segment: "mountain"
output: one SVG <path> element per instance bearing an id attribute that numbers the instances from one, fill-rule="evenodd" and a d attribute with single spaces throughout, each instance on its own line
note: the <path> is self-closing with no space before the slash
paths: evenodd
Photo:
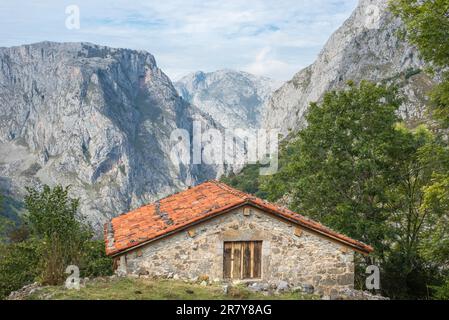
<path id="1" fill-rule="evenodd" d="M 295 132 L 307 125 L 304 117 L 310 102 L 319 101 L 326 91 L 343 88 L 348 80 L 358 82 L 363 79 L 379 82 L 397 83 L 408 99 L 401 108 L 401 115 L 408 121 L 413 123 L 422 121 L 425 117 L 426 92 L 432 87 L 435 81 L 423 72 L 424 64 L 419 57 L 417 50 L 399 37 L 398 33 L 403 23 L 389 13 L 387 7 L 388 0 L 360 0 L 357 7 L 350 17 L 330 38 L 320 53 L 316 61 L 310 66 L 298 72 L 294 77 L 275 92 L 267 104 L 263 116 L 263 126 L 267 128 L 279 128 L 285 137 L 291 132 Z"/>
<path id="2" fill-rule="evenodd" d="M 196 119 L 202 123 L 203 128 L 220 128 L 209 116 L 180 98 L 169 78 L 159 69 L 153 56 L 147 52 L 111 48 L 85 43 L 61 43 L 44 42 L 34 44 L 0 49 L 0 188 L 10 196 L 18 198 L 23 195 L 25 186 L 35 186 L 39 184 L 59 184 L 72 186 L 72 195 L 81 198 L 80 210 L 98 229 L 106 219 L 173 192 L 187 185 L 219 176 L 223 169 L 212 165 L 184 165 L 170 162 L 170 135 L 173 130 L 181 128 L 192 134 L 192 122 Z"/>
<path id="3" fill-rule="evenodd" d="M 262 107 L 276 87 L 276 81 L 265 77 L 259 77 L 242 71 L 224 70 L 217 71 L 209 73 L 199 72 L 192 73 L 175 82 L 175 86 L 181 97 L 212 117 L 218 123 L 227 128 L 256 128 L 260 127 Z"/>

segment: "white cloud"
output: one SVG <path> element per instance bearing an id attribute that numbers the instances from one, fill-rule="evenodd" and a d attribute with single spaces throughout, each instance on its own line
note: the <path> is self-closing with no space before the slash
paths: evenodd
<path id="1" fill-rule="evenodd" d="M 297 66 L 292 66 L 287 63 L 277 59 L 272 56 L 272 50 L 268 47 L 264 47 L 256 56 L 254 61 L 243 69 L 248 72 L 253 74 L 262 76 L 269 75 L 275 79 L 286 79 L 290 77 L 292 72 L 298 71 Z"/>
<path id="2" fill-rule="evenodd" d="M 330 34 L 350 15 L 358 0 L 278 0 L 274 1 L 258 0 L 163 0 L 137 0 L 133 1 L 121 0 L 35 0 L 0 0 L 0 46 L 8 46 L 45 40 L 60 41 L 87 41 L 117 47 L 126 47 L 146 50 L 154 54 L 160 66 L 172 77 L 187 72 L 200 70 L 209 71 L 225 68 L 252 70 L 256 73 L 284 80 L 289 79 L 298 70 L 313 61 Z M 65 7 L 72 4 L 79 5 L 81 12 L 81 27 L 78 31 L 65 29 Z"/>

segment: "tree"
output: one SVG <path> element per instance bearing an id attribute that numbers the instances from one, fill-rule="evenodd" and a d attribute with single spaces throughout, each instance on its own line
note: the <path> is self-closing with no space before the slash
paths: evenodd
<path id="1" fill-rule="evenodd" d="M 420 161 L 426 165 L 433 168 L 432 174 L 427 185 L 423 187 L 423 199 L 420 209 L 432 212 L 434 218 L 431 223 L 432 227 L 427 230 L 428 235 L 424 244 L 421 248 L 421 252 L 430 259 L 438 261 L 442 265 L 448 265 L 449 263 L 449 167 L 449 148 L 446 142 L 442 143 L 437 141 L 433 141 L 420 150 Z"/>
<path id="2" fill-rule="evenodd" d="M 90 229 L 82 222 L 82 218 L 77 213 L 79 203 L 78 199 L 73 199 L 69 197 L 69 187 L 65 188 L 61 186 L 57 186 L 52 189 L 48 186 L 43 186 L 42 190 L 27 188 L 28 194 L 25 198 L 26 209 L 28 210 L 27 218 L 30 225 L 33 237 L 41 240 L 39 248 L 40 256 L 41 279 L 43 283 L 52 285 L 61 283 L 65 278 L 65 270 L 68 265 L 75 264 L 79 265 L 83 253 L 84 245 L 92 236 Z"/>
<path id="3" fill-rule="evenodd" d="M 66 279 L 65 268 L 73 263 L 79 267 L 82 276 L 102 276 L 112 274 L 112 259 L 106 256 L 104 242 L 92 239 L 93 232 L 78 213 L 78 199 L 69 198 L 69 187 L 56 186 L 55 188 L 44 186 L 38 189 L 27 188 L 28 193 L 24 200 L 28 211 L 22 222 L 15 228 L 8 232 L 6 241 L 0 243 L 0 299 L 8 294 L 11 290 L 16 290 L 27 284 L 36 280 L 44 284 L 54 285 L 62 283 Z"/>
<path id="4" fill-rule="evenodd" d="M 347 90 L 330 92 L 325 95 L 322 104 L 312 103 L 307 114 L 308 127 L 299 133 L 298 140 L 291 145 L 286 153 L 288 157 L 279 174 L 267 179 L 263 186 L 267 193 L 273 196 L 270 200 L 274 200 L 286 192 L 291 194 L 293 208 L 353 237 L 374 245 L 378 255 L 382 256 L 386 245 L 383 240 L 387 231 L 384 223 L 388 216 L 388 208 L 386 204 L 386 187 L 390 182 L 392 160 L 389 154 L 390 148 L 394 141 L 395 132 L 394 125 L 398 120 L 395 112 L 400 104 L 394 88 L 362 82 L 359 87 L 350 82 Z"/>
<path id="5" fill-rule="evenodd" d="M 312 103 L 307 116 L 308 125 L 282 154 L 280 173 L 263 181 L 262 187 L 271 200 L 276 200 L 286 193 L 290 195 L 292 208 L 322 222 L 332 228 L 374 246 L 374 254 L 360 262 L 360 267 L 374 262 L 381 265 L 382 273 L 382 286 L 385 293 L 394 298 L 427 297 L 427 287 L 440 284 L 444 263 L 424 254 L 423 248 L 429 248 L 428 243 L 433 243 L 434 252 L 445 252 L 440 238 L 432 240 L 440 232 L 445 232 L 447 223 L 444 198 L 446 184 L 432 187 L 440 174 L 446 172 L 447 165 L 442 159 L 449 161 L 449 155 L 446 144 L 425 127 L 409 129 L 397 119 L 396 112 L 401 102 L 394 88 L 362 81 L 358 87 L 351 82 L 346 90 L 329 92 L 325 95 L 322 104 Z"/>
<path id="6" fill-rule="evenodd" d="M 433 223 L 433 228 L 427 230 L 427 236 L 420 248 L 421 252 L 426 260 L 434 263 L 438 263 L 438 266 L 447 266 L 443 270 L 445 273 L 443 283 L 431 288 L 435 291 L 434 295 L 436 299 L 444 299 L 449 300 L 449 270 L 446 269 L 449 264 L 449 189 L 449 179 L 443 175 L 436 175 L 434 178 L 434 183 L 425 189 L 425 197 L 423 205 L 425 209 L 432 210 L 437 213 L 438 217 Z"/>
<path id="7" fill-rule="evenodd" d="M 392 12 L 402 19 L 405 25 L 405 34 L 408 41 L 417 46 L 421 55 L 430 65 L 430 72 L 440 71 L 442 78 L 441 83 L 434 88 L 430 94 L 432 115 L 441 125 L 443 129 L 449 128 L 449 74 L 448 70 L 449 66 L 449 0 L 434 0 L 430 1 L 412 0 L 391 0 L 391 6 Z M 438 227 L 432 230 L 421 250 L 427 260 L 434 260 L 434 256 L 447 266 L 449 258 L 448 241 L 449 230 L 446 228 L 449 197 L 447 190 L 449 178 L 449 168 L 447 164 L 445 169 L 433 175 L 431 184 L 425 188 L 423 210 L 430 210 L 440 215 Z M 447 276 L 446 284 L 437 289 L 438 297 L 449 297 L 449 276 Z M 445 151 L 439 158 L 440 162 L 447 162 L 447 146 Z M 444 130 L 443 135 L 448 134 Z"/>
<path id="8" fill-rule="evenodd" d="M 390 216 L 387 222 L 391 225 L 393 238 L 388 239 L 389 249 L 383 262 L 384 278 L 385 282 L 384 291 L 393 297 L 428 297 L 428 287 L 439 283 L 443 264 L 434 257 L 428 256 L 427 260 L 422 250 L 439 229 L 439 226 L 447 219 L 447 213 L 438 212 L 429 206 L 425 205 L 426 199 L 429 195 L 428 189 L 434 182 L 434 177 L 441 172 L 445 172 L 445 164 L 441 161 L 441 154 L 447 152 L 446 145 L 424 126 L 411 130 L 402 125 L 396 125 L 397 142 L 393 147 L 392 155 L 395 160 L 393 166 L 394 170 L 393 183 L 388 188 L 388 205 L 390 209 Z"/>
<path id="9" fill-rule="evenodd" d="M 392 0 L 390 5 L 392 12 L 402 19 L 405 25 L 405 34 L 408 41 L 419 49 L 421 55 L 431 66 L 432 71 L 448 69 L 449 65 L 449 0 Z M 449 127 L 449 73 L 444 71 L 442 83 L 434 89 L 431 95 L 433 107 L 433 114 L 435 118 L 440 120 L 444 127 Z"/>

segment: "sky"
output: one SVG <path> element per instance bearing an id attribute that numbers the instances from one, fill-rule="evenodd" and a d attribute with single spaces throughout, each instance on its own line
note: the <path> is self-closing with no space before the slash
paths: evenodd
<path id="1" fill-rule="evenodd" d="M 348 18 L 357 5 L 358 0 L 150 0 L 45 0 L 0 0 L 0 48 L 48 40 L 62 42 L 83 41 L 115 47 L 145 50 L 153 54 L 159 66 L 173 81 L 191 72 L 200 71 L 209 72 L 222 69 L 230 69 L 241 70 L 282 81 L 291 79 L 294 74 L 313 62 L 331 34 Z M 79 10 L 79 26 L 76 22 L 76 10 Z"/>

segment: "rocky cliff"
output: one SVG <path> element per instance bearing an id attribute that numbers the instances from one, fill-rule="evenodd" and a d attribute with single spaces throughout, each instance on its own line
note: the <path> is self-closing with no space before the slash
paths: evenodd
<path id="1" fill-rule="evenodd" d="M 207 73 L 201 71 L 187 75 L 175 83 L 175 87 L 183 98 L 211 116 L 214 120 L 226 128 L 258 128 L 260 125 L 262 108 L 264 104 L 268 99 L 275 88 L 277 82 L 265 77 L 259 77 L 242 71 L 224 70 Z"/>
<path id="2" fill-rule="evenodd" d="M 72 185 L 72 195 L 81 198 L 81 211 L 97 228 L 108 218 L 161 196 L 168 195 L 179 188 L 207 179 L 214 178 L 221 173 L 220 168 L 204 165 L 179 165 L 170 161 L 170 134 L 176 127 L 192 131 L 192 122 L 194 118 L 202 122 L 205 128 L 216 127 L 212 119 L 180 98 L 170 80 L 157 66 L 154 57 L 146 52 L 110 48 L 84 43 L 42 43 L 0 49 L 0 189 L 16 197 L 23 195 L 24 187 L 42 184 L 55 184 Z"/>
<path id="3" fill-rule="evenodd" d="M 388 0 L 360 0 L 357 7 L 350 17 L 330 38 L 313 64 L 297 73 L 294 77 L 275 92 L 267 104 L 263 115 L 263 126 L 269 128 L 279 128 L 285 136 L 304 127 L 305 121 L 304 117 L 310 102 L 320 100 L 326 91 L 344 87 L 348 79 L 357 82 L 363 79 L 379 82 L 380 81 L 393 82 L 399 85 L 408 98 L 401 110 L 402 116 L 409 122 L 421 121 L 425 117 L 424 106 L 426 102 L 425 94 L 433 84 L 433 80 L 422 71 L 424 67 L 423 61 L 419 58 L 417 50 L 398 37 L 398 32 L 402 25 L 401 21 L 393 17 L 387 8 Z"/>

